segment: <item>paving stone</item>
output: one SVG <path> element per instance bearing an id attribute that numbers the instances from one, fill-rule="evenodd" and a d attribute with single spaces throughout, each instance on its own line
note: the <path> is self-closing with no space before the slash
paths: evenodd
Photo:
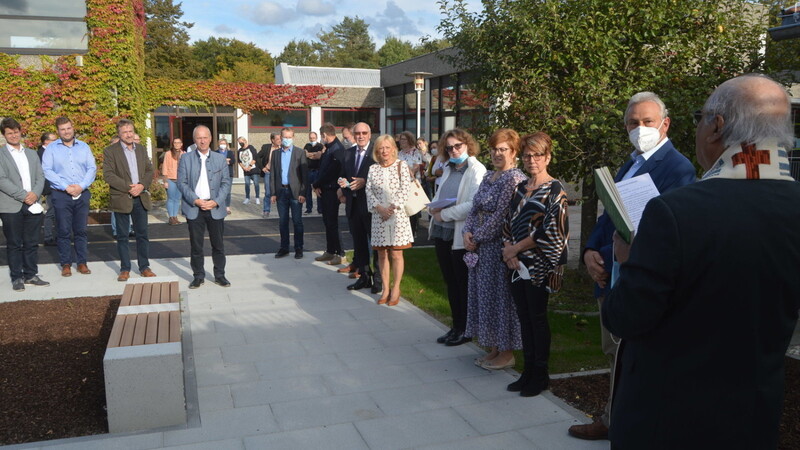
<path id="1" fill-rule="evenodd" d="M 165 450 L 237 450 L 241 450 L 245 449 L 243 439 L 230 439 L 222 441 L 207 442 L 168 447 L 165 447 Z"/>
<path id="2" fill-rule="evenodd" d="M 418 447 L 421 450 L 479 450 L 492 449 L 515 450 L 530 450 L 532 446 L 531 442 L 518 432 L 513 431 L 455 441 L 428 446 Z"/>
<path id="3" fill-rule="evenodd" d="M 473 346 L 466 344 L 458 346 L 448 346 L 435 342 L 435 338 L 422 343 L 419 343 L 414 346 L 430 359 L 446 359 L 468 357 L 467 360 L 471 363 L 476 358 L 484 353 L 484 352 L 476 350 Z M 436 337 L 440 336 L 439 333 Z"/>
<path id="4" fill-rule="evenodd" d="M 339 336 L 331 336 L 317 339 L 305 340 L 299 342 L 309 355 L 317 355 L 337 353 L 345 349 L 353 351 L 358 350 L 365 350 L 378 349 L 384 347 L 370 334 L 366 333 L 362 334 Z"/>
<path id="5" fill-rule="evenodd" d="M 400 330 L 391 329 L 391 330 L 384 328 L 382 332 L 378 333 L 374 333 L 376 338 L 386 347 L 401 345 L 413 345 L 431 343 L 435 343 L 435 339 L 442 334 L 440 330 L 433 328 L 428 324 L 423 326 L 418 326 Z M 440 343 L 435 345 L 443 347 Z"/>
<path id="6" fill-rule="evenodd" d="M 220 364 L 196 364 L 196 371 L 198 387 L 227 384 L 242 383 L 258 380 L 259 376 L 254 364 Z"/>
<path id="7" fill-rule="evenodd" d="M 388 415 L 394 415 L 447 408 L 453 406 L 474 403 L 478 400 L 453 380 L 441 382 L 386 389 L 371 392 L 370 395 L 382 410 Z"/>
<path id="8" fill-rule="evenodd" d="M 354 423 L 371 449 L 391 449 L 408 448 L 476 437 L 480 434 L 450 408 L 440 410 L 396 416 L 358 422 Z"/>
<path id="9" fill-rule="evenodd" d="M 403 365 L 416 362 L 427 361 L 427 358 L 413 346 L 398 346 L 394 347 L 382 348 L 368 350 L 350 351 L 344 352 L 337 355 L 340 360 L 349 368 L 355 370 L 362 370 L 374 367 L 381 367 L 395 365 Z"/>
<path id="10" fill-rule="evenodd" d="M 407 367 L 420 377 L 423 381 L 427 383 L 473 376 L 488 375 L 488 371 L 474 365 L 473 363 L 458 359 L 443 359 L 439 360 L 429 361 L 410 364 Z"/>
<path id="11" fill-rule="evenodd" d="M 483 435 L 497 433 L 512 430 L 518 430 L 535 425 L 564 421 L 574 419 L 568 413 L 542 396 L 528 397 L 517 396 L 513 398 L 508 398 L 467 405 L 453 407 L 461 416 Z"/>
<path id="12" fill-rule="evenodd" d="M 348 368 L 336 354 L 327 354 L 326 355 L 290 357 L 274 359 L 268 362 L 256 363 L 256 367 L 262 380 L 268 380 L 316 375 L 320 375 L 328 373 L 336 373 L 346 371 Z"/>
<path id="13" fill-rule="evenodd" d="M 349 315 L 349 321 L 332 322 L 322 321 L 320 324 L 315 326 L 315 330 L 318 335 L 322 337 L 329 337 L 356 334 L 373 333 L 377 340 L 385 345 L 384 341 L 380 339 L 381 333 L 385 331 L 385 326 L 382 321 L 377 319 L 363 320 L 356 320 Z"/>
<path id="14" fill-rule="evenodd" d="M 268 380 L 249 383 L 242 383 L 231 386 L 231 391 L 235 407 L 259 405 L 266 405 L 270 403 L 302 399 L 313 397 L 322 397 L 331 395 L 328 389 L 322 382 L 322 378 L 318 376 L 308 376 L 286 379 Z"/>
<path id="15" fill-rule="evenodd" d="M 368 449 L 367 445 L 353 424 L 342 424 L 301 430 L 281 432 L 244 438 L 246 450 L 277 449 L 300 449 L 337 450 L 341 449 L 354 450 Z"/>
<path id="16" fill-rule="evenodd" d="M 506 386 L 517 379 L 504 371 L 493 371 L 487 375 L 479 374 L 473 377 L 460 378 L 456 381 L 474 396 L 481 401 L 490 401 L 505 398 L 514 398 L 519 397 L 519 393 L 511 392 L 506 390 Z"/>
<path id="17" fill-rule="evenodd" d="M 172 446 L 197 443 L 219 441 L 253 435 L 278 431 L 278 426 L 274 419 L 269 407 L 251 407 L 209 412 L 202 414 L 202 427 L 173 431 L 165 431 L 163 434 L 165 446 Z"/>
<path id="18" fill-rule="evenodd" d="M 222 347 L 222 351 L 223 361 L 227 363 L 244 363 L 259 362 L 279 358 L 305 355 L 307 353 L 301 344 L 295 341 L 282 341 L 278 342 L 241 345 Z"/>
<path id="19" fill-rule="evenodd" d="M 198 388 L 198 399 L 201 413 L 206 413 L 204 412 L 233 408 L 233 399 L 231 394 L 229 385 L 217 385 L 215 386 L 207 386 Z"/>
<path id="20" fill-rule="evenodd" d="M 227 331 L 219 333 L 192 333 L 192 344 L 194 349 L 211 348 L 234 345 L 241 345 L 245 344 L 245 338 L 243 333 L 239 331 Z"/>
<path id="21" fill-rule="evenodd" d="M 364 393 L 359 393 L 321 398 L 316 398 L 271 404 L 272 411 L 278 423 L 283 430 L 288 430 L 308 428 L 384 417 L 384 413 L 378 407 L 371 397 Z"/>
<path id="22" fill-rule="evenodd" d="M 161 448 L 163 444 L 163 438 L 162 433 L 155 433 L 137 434 L 125 436 L 116 436 L 110 438 L 103 436 L 91 436 L 53 441 L 47 441 L 45 449 L 52 450 L 143 450 Z M 9 449 L 18 448 L 24 448 L 30 450 L 29 444 L 23 444 L 19 446 L 10 446 Z"/>
<path id="23" fill-rule="evenodd" d="M 383 366 L 368 370 L 352 370 L 339 373 L 323 375 L 324 382 L 328 386 L 334 394 L 339 395 L 360 392 L 366 392 L 385 389 L 388 387 L 396 387 L 422 384 L 422 380 L 411 371 L 403 366 Z"/>

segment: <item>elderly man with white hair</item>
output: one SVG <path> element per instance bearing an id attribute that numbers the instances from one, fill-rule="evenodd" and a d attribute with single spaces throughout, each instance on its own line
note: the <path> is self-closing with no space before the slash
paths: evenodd
<path id="1" fill-rule="evenodd" d="M 604 325 L 615 335 L 621 337 L 619 382 L 614 397 L 610 434 L 614 449 L 707 448 L 741 449 L 776 448 L 784 393 L 784 356 L 797 321 L 800 304 L 800 226 L 800 185 L 790 177 L 787 150 L 793 147 L 789 98 L 782 87 L 763 75 L 746 75 L 726 81 L 713 92 L 699 113 L 696 134 L 696 158 L 706 172 L 699 182 L 651 199 L 644 212 L 637 235 L 630 246 L 615 236 L 615 255 L 622 264 L 619 282 L 609 293 L 601 309 Z"/>

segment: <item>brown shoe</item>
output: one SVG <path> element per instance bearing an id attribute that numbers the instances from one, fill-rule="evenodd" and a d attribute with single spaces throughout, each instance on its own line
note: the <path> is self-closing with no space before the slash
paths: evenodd
<path id="1" fill-rule="evenodd" d="M 62 265 L 62 269 L 61 273 L 62 277 L 68 277 L 72 275 L 71 269 L 71 265 L 67 264 L 63 264 L 65 265 Z"/>
<path id="2" fill-rule="evenodd" d="M 77 269 L 79 273 L 86 275 L 87 274 L 91 274 L 91 271 L 85 263 L 81 263 L 77 265 Z"/>
<path id="3" fill-rule="evenodd" d="M 121 282 L 125 282 L 128 280 L 130 276 L 130 272 L 128 271 L 121 271 L 117 279 L 117 281 Z"/>
<path id="4" fill-rule="evenodd" d="M 349 275 L 349 278 L 353 279 L 357 279 L 361 277 L 361 275 L 357 270 L 353 272 L 352 271 Z"/>
<path id="5" fill-rule="evenodd" d="M 142 277 L 154 277 L 157 275 L 149 268 L 145 268 L 145 269 L 140 272 L 142 273 L 140 273 Z"/>
<path id="6" fill-rule="evenodd" d="M 337 270 L 338 273 L 350 273 L 355 271 L 356 270 L 355 266 L 351 264 L 351 265 L 346 266 L 338 269 Z"/>
<path id="7" fill-rule="evenodd" d="M 573 437 L 585 440 L 599 440 L 608 439 L 608 429 L 600 420 L 596 420 L 591 424 L 573 425 L 568 430 L 568 434 Z"/>

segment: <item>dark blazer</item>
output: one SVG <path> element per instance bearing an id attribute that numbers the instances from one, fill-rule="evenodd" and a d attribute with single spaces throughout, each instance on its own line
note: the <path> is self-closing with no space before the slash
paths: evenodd
<path id="1" fill-rule="evenodd" d="M 264 175 L 263 168 L 265 167 L 269 167 L 270 162 L 271 148 L 271 144 L 263 144 L 257 155 L 256 162 L 257 160 L 257 166 L 261 172 L 262 177 Z"/>
<path id="2" fill-rule="evenodd" d="M 50 195 L 52 191 L 51 184 L 50 182 L 45 179 L 45 183 L 41 195 L 44 196 Z M 40 162 L 41 162 L 45 149 L 45 147 L 40 145 L 37 150 L 37 152 Z"/>
<path id="3" fill-rule="evenodd" d="M 326 150 L 320 161 L 320 167 L 317 181 L 313 185 L 314 188 L 329 189 L 338 189 L 337 179 L 340 177 L 341 169 L 341 164 L 337 157 L 339 151 L 344 151 L 344 148 L 338 138 L 334 138 L 332 142 L 326 145 Z"/>
<path id="4" fill-rule="evenodd" d="M 110 196 L 110 209 L 115 212 L 122 213 L 131 213 L 133 206 L 133 201 L 128 192 L 132 183 L 130 168 L 121 143 L 117 142 L 104 149 L 103 172 L 104 179 L 109 186 Z M 152 206 L 150 197 L 149 188 L 153 180 L 154 174 L 153 166 L 145 148 L 140 145 L 134 144 L 139 181 L 145 189 L 140 195 L 142 205 L 146 210 L 150 210 Z"/>
<path id="5" fill-rule="evenodd" d="M 304 150 L 294 145 L 291 151 L 291 159 L 289 169 L 289 185 L 294 199 L 299 199 L 299 195 L 305 195 L 306 184 L 308 179 L 307 159 Z M 276 196 L 279 191 L 282 187 L 282 149 L 272 150 L 270 160 L 270 164 L 272 195 Z"/>
<path id="6" fill-rule="evenodd" d="M 200 209 L 193 203 L 199 198 L 195 193 L 195 188 L 199 179 L 200 171 L 202 165 L 199 151 L 195 150 L 182 156 L 179 161 L 178 170 L 177 186 L 182 195 L 181 209 L 188 219 L 197 219 Z M 209 150 L 209 157 L 206 163 L 211 199 L 217 203 L 217 207 L 211 210 L 212 219 L 224 219 L 227 215 L 227 197 L 231 189 L 231 183 L 226 158 L 217 152 Z"/>
<path id="7" fill-rule="evenodd" d="M 610 429 L 612 446 L 621 449 L 776 449 L 784 386 L 784 356 L 797 321 L 800 304 L 800 226 L 800 183 L 788 181 L 710 179 L 669 192 L 648 202 L 632 246 L 629 261 L 622 265 L 618 284 L 611 290 L 602 307 L 602 320 L 611 333 L 623 338 L 619 383 L 615 392 Z"/>
<path id="8" fill-rule="evenodd" d="M 351 182 L 355 178 L 362 178 L 366 181 L 370 165 L 375 163 L 372 155 L 374 143 L 370 142 L 366 150 L 359 169 L 356 173 L 355 166 L 356 146 L 351 147 L 338 152 L 340 165 L 340 176 Z M 346 188 L 342 190 L 346 200 L 346 215 L 350 217 L 355 214 L 369 214 L 364 188 L 354 191 Z"/>
<path id="9" fill-rule="evenodd" d="M 690 161 L 675 149 L 671 141 L 667 140 L 665 144 L 652 155 L 636 172 L 634 176 L 649 173 L 655 185 L 661 194 L 682 186 L 692 183 L 696 180 L 696 170 Z M 610 273 L 613 262 L 612 253 L 612 238 L 615 227 L 605 212 L 598 220 L 587 242 L 584 252 L 588 249 L 599 251 L 603 257 L 606 269 Z M 616 174 L 614 181 L 619 183 L 635 161 L 629 158 Z M 605 294 L 608 288 L 601 290 L 595 283 L 595 296 L 598 297 Z"/>
<path id="10" fill-rule="evenodd" d="M 24 200 L 28 193 L 23 187 L 21 175 L 13 158 L 9 152 L 6 144 L 0 147 L 0 213 L 16 213 L 21 210 Z M 34 192 L 37 196 L 41 195 L 45 181 L 43 170 L 38 155 L 34 150 L 26 148 L 24 152 L 28 162 L 31 181 L 31 192 Z"/>

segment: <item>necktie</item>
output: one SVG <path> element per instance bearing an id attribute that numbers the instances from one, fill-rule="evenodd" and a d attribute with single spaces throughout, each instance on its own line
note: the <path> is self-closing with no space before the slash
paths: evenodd
<path id="1" fill-rule="evenodd" d="M 363 150 L 359 149 L 357 152 L 357 154 L 355 168 L 356 173 L 357 173 L 360 167 L 361 162 L 363 153 Z"/>

